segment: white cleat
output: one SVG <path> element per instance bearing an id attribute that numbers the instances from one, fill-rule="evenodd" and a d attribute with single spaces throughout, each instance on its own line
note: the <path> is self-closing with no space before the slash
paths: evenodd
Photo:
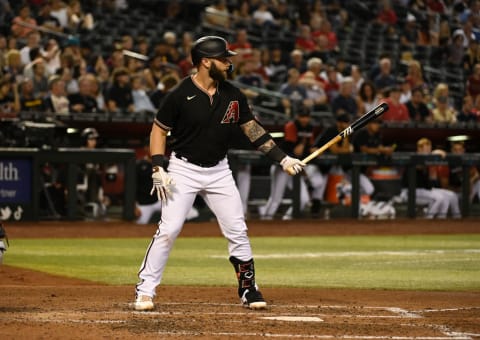
<path id="1" fill-rule="evenodd" d="M 143 295 L 139 295 L 141 296 L 138 296 L 134 303 L 134 309 L 137 311 L 149 311 L 154 309 L 154 307 L 153 298 L 149 296 Z"/>

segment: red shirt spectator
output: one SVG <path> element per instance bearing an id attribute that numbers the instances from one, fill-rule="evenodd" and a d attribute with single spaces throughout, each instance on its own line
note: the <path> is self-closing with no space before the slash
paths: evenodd
<path id="1" fill-rule="evenodd" d="M 475 99 L 480 93 L 480 64 L 476 64 L 473 70 L 473 74 L 468 77 L 467 84 L 467 91 L 470 96 Z"/>
<path id="2" fill-rule="evenodd" d="M 24 26 L 19 23 L 24 23 L 30 26 L 36 26 L 37 24 L 36 20 L 31 16 L 31 11 L 28 5 L 23 5 L 19 11 L 19 15 L 12 20 L 12 24 L 11 29 L 13 36 L 17 38 L 24 38 L 31 32 L 35 30 L 33 28 Z"/>
<path id="3" fill-rule="evenodd" d="M 399 101 L 401 93 L 399 87 L 394 87 L 390 92 L 389 96 L 384 101 L 388 104 L 389 108 L 383 115 L 383 121 L 409 121 L 410 117 L 409 112 L 407 106 Z"/>

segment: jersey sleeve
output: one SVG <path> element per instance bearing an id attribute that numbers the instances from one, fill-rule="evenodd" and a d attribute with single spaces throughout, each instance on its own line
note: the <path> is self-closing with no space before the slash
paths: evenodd
<path id="1" fill-rule="evenodd" d="M 178 106 L 176 103 L 174 92 L 169 92 L 165 97 L 160 104 L 154 120 L 154 123 L 165 130 L 170 131 L 173 126 L 174 118 L 176 115 L 178 110 Z"/>
<path id="2" fill-rule="evenodd" d="M 250 109 L 246 96 L 239 90 L 238 89 L 239 95 L 239 109 L 240 113 L 239 120 L 239 125 L 241 125 L 249 121 L 254 119 L 254 117 Z"/>

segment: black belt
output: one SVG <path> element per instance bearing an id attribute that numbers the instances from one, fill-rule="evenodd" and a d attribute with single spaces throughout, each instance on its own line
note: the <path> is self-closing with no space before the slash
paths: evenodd
<path id="1" fill-rule="evenodd" d="M 175 153 L 175 157 L 182 160 L 193 164 L 202 167 L 207 168 L 212 167 L 217 165 L 220 161 L 198 161 L 190 159 L 181 155 L 177 153 Z"/>

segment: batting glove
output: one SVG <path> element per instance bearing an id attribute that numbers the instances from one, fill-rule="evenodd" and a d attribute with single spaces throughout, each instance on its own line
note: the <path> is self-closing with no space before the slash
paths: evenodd
<path id="1" fill-rule="evenodd" d="M 171 194 L 172 187 L 174 186 L 173 180 L 169 174 L 161 167 L 155 166 L 152 171 L 153 171 L 152 175 L 153 185 L 150 194 L 153 195 L 156 190 L 157 196 L 159 201 L 163 202 L 167 202 L 168 198 Z"/>
<path id="2" fill-rule="evenodd" d="M 301 172 L 306 165 L 305 163 L 304 163 L 300 160 L 296 158 L 293 158 L 289 156 L 286 156 L 281 160 L 280 165 L 282 166 L 283 170 L 291 174 L 295 175 Z"/>

